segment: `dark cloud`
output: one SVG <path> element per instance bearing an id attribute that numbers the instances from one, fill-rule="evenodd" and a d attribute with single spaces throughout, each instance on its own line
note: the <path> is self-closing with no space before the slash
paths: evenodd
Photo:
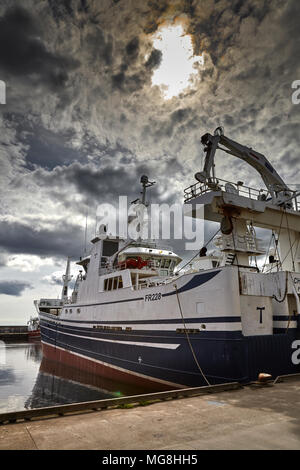
<path id="1" fill-rule="evenodd" d="M 125 74 L 124 72 L 120 72 L 112 76 L 112 88 L 114 89 L 123 90 L 125 82 Z"/>
<path id="2" fill-rule="evenodd" d="M 66 222 L 60 226 L 56 225 L 52 229 L 44 229 L 36 230 L 30 226 L 26 226 L 21 223 L 15 222 L 0 222 L 0 245 L 6 253 L 27 254 L 38 255 L 42 257 L 52 256 L 53 257 L 70 256 L 75 258 L 80 255 L 83 250 L 84 238 L 84 229 Z"/>
<path id="3" fill-rule="evenodd" d="M 194 173 L 200 170 L 203 160 L 201 135 L 223 125 L 228 136 L 265 154 L 288 183 L 299 181 L 299 107 L 291 104 L 291 82 L 298 78 L 299 24 L 300 2 L 277 0 L 208 0 L 201 2 L 194 0 L 162 0 L 133 2 L 104 0 L 100 2 L 88 0 L 41 1 L 26 0 L 27 10 L 14 7 L 2 13 L 0 20 L 0 70 L 18 81 L 17 86 L 9 82 L 10 95 L 7 108 L 12 114 L 3 114 L 0 154 L 2 169 L 0 176 L 4 181 L 1 208 L 8 221 L 0 225 L 0 242 L 7 253 L 29 253 L 47 256 L 77 255 L 82 249 L 83 231 L 77 224 L 86 207 L 93 208 L 97 203 L 115 201 L 118 195 L 127 195 L 132 200 L 140 195 L 140 175 L 145 174 L 159 183 L 149 192 L 154 202 L 182 200 L 183 188 L 194 182 Z M 151 35 L 161 25 L 170 25 L 175 17 L 185 25 L 192 37 L 195 55 L 204 53 L 204 66 L 199 68 L 194 86 L 168 101 L 164 101 L 158 87 L 151 87 L 152 72 L 161 64 L 162 53 L 153 47 Z M 216 175 L 230 180 L 236 177 L 256 187 L 261 180 L 243 163 L 227 155 L 217 158 Z M 46 93 L 34 94 L 40 83 L 55 90 L 67 87 L 68 92 L 49 97 Z M 24 93 L 23 78 L 29 87 Z M 69 222 L 63 227 L 61 222 L 63 218 Z"/>
<path id="4" fill-rule="evenodd" d="M 65 165 L 81 159 L 84 160 L 84 154 L 75 150 L 68 146 L 68 139 L 71 137 L 61 135 L 40 127 L 35 127 L 31 133 L 32 134 L 27 135 L 23 142 L 30 146 L 29 147 L 26 156 L 26 161 L 29 165 L 45 167 L 45 168 L 52 169 L 58 165 Z"/>
<path id="5" fill-rule="evenodd" d="M 32 288 L 32 285 L 29 283 L 21 281 L 1 281 L 0 279 L 0 294 L 2 294 L 12 296 L 21 296 L 24 290 L 28 288 Z"/>
<path id="6" fill-rule="evenodd" d="M 99 60 L 107 66 L 113 65 L 113 37 L 109 34 L 104 34 L 103 30 L 98 26 L 97 26 L 94 31 L 88 33 L 85 42 L 86 47 L 87 47 L 90 59 L 93 63 L 98 60 Z"/>
<path id="7" fill-rule="evenodd" d="M 190 26 L 189 31 L 193 34 L 196 54 L 204 50 L 210 54 L 214 63 L 219 64 L 224 53 L 227 49 L 236 44 L 237 37 L 239 33 L 242 21 L 250 17 L 255 19 L 257 25 L 261 23 L 272 7 L 268 0 L 253 1 L 249 0 L 233 0 L 221 2 L 215 1 L 208 1 L 205 8 L 195 0 L 192 2 L 192 8 L 187 8 L 186 11 L 190 18 Z M 250 39 L 255 42 L 255 37 Z"/>
<path id="8" fill-rule="evenodd" d="M 181 167 L 175 158 L 169 158 L 167 165 L 169 169 L 168 178 L 162 176 L 156 162 L 122 165 L 117 168 L 110 165 L 103 168 L 98 168 L 94 165 L 87 164 L 83 164 L 76 162 L 66 167 L 58 167 L 52 172 L 46 172 L 42 170 L 38 170 L 34 173 L 36 179 L 42 187 L 49 187 L 56 190 L 62 187 L 67 188 L 72 192 L 76 188 L 76 193 L 85 196 L 86 205 L 98 204 L 105 202 L 118 203 L 118 196 L 127 196 L 129 201 L 136 199 L 140 195 L 141 189 L 140 179 L 143 174 L 147 174 L 150 180 L 156 180 L 157 185 L 151 188 L 150 194 L 153 201 L 159 203 L 163 193 L 169 184 L 169 178 L 171 174 L 181 171 Z M 172 190 L 169 198 L 175 197 L 174 193 Z"/>
<path id="9" fill-rule="evenodd" d="M 85 11 L 88 9 L 87 4 L 87 2 L 77 2 L 77 7 L 73 6 L 74 2 L 73 0 L 60 0 L 62 1 L 58 2 L 55 0 L 48 0 L 48 3 L 52 11 L 53 15 L 57 20 L 62 19 L 63 19 L 65 15 L 67 15 L 71 17 L 75 17 L 76 11 L 82 9 Z"/>
<path id="10" fill-rule="evenodd" d="M 142 69 L 135 73 L 130 73 L 130 70 L 127 74 L 126 72 L 129 66 L 125 63 L 123 63 L 120 72 L 112 76 L 112 91 L 117 90 L 122 92 L 128 95 L 142 89 L 149 79 L 148 75 L 144 72 L 146 71 Z"/>
<path id="11" fill-rule="evenodd" d="M 153 49 L 150 55 L 145 64 L 145 67 L 152 70 L 153 69 L 158 68 L 161 63 L 162 57 L 162 53 L 161 51 L 157 49 Z"/>
<path id="12" fill-rule="evenodd" d="M 14 7 L 6 11 L 6 12 L 0 19 L 0 66 L 3 71 L 14 76 L 31 78 L 37 81 L 37 77 L 41 85 L 48 85 L 51 89 L 55 90 L 65 85 L 68 79 L 68 72 L 78 66 L 78 60 L 66 56 L 62 56 L 49 51 L 41 38 L 42 31 L 37 21 L 28 11 L 21 7 Z"/>
<path id="13" fill-rule="evenodd" d="M 187 108 L 180 108 L 172 113 L 171 116 L 171 121 L 174 123 L 182 123 L 185 119 L 186 121 L 187 117 L 191 114 L 191 109 Z"/>
<path id="14" fill-rule="evenodd" d="M 128 57 L 132 60 L 137 58 L 139 51 L 139 39 L 138 37 L 134 37 L 126 46 L 126 53 Z"/>

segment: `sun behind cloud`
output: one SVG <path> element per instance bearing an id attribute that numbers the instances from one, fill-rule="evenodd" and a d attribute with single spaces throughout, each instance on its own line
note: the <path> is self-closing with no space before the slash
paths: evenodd
<path id="1" fill-rule="evenodd" d="M 185 32 L 183 22 L 177 22 L 170 24 L 163 24 L 152 37 L 154 48 L 160 50 L 162 54 L 162 58 L 160 66 L 154 72 L 152 78 L 152 86 L 156 85 L 160 87 L 164 97 L 166 100 L 178 95 L 192 86 L 193 81 L 197 76 L 197 66 L 205 65 L 203 56 L 193 56 L 193 46 L 191 36 Z"/>

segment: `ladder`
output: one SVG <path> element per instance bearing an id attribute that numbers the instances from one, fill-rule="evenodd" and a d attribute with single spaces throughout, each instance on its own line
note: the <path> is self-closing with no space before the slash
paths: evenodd
<path id="1" fill-rule="evenodd" d="M 234 253 L 227 253 L 225 261 L 225 266 L 233 265 L 234 261 L 236 257 L 236 254 Z"/>

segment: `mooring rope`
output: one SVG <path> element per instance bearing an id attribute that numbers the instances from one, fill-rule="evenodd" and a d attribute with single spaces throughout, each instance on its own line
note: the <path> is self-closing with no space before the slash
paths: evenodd
<path id="1" fill-rule="evenodd" d="M 176 291 L 176 294 L 179 308 L 183 323 L 185 332 L 189 346 L 191 350 L 193 357 L 198 368 L 201 374 L 206 382 L 209 386 L 211 385 L 207 378 L 206 377 L 198 361 L 192 345 L 187 330 L 184 317 L 183 314 L 180 301 L 176 283 L 175 285 L 174 283 L 174 287 Z"/>

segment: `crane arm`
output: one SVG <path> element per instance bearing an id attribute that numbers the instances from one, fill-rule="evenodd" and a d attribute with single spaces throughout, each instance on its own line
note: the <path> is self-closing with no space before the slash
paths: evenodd
<path id="1" fill-rule="evenodd" d="M 202 136 L 201 141 L 205 148 L 204 150 L 206 154 L 205 162 L 203 172 L 197 173 L 195 176 L 198 181 L 203 182 L 210 178 L 213 170 L 215 154 L 217 149 L 220 149 L 247 162 L 251 166 L 257 170 L 261 176 L 267 188 L 272 195 L 284 192 L 284 196 L 291 196 L 291 191 L 264 155 L 256 151 L 249 147 L 240 144 L 230 139 L 222 134 L 221 128 L 217 128 L 213 136 L 208 133 Z M 226 148 L 219 147 L 220 144 Z"/>

